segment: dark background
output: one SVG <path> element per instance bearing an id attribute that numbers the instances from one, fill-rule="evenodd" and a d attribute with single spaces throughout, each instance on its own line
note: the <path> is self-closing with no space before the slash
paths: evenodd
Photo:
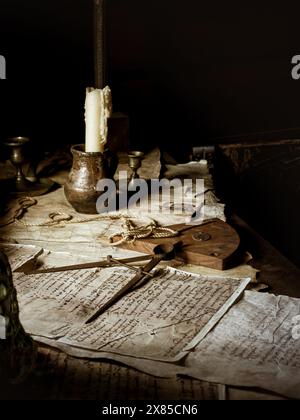
<path id="1" fill-rule="evenodd" d="M 127 113 L 130 119 L 132 145 L 144 149 L 156 144 L 172 153 L 177 159 L 186 160 L 192 147 L 209 143 L 251 142 L 300 137 L 300 81 L 294 81 L 291 76 L 293 55 L 300 54 L 299 29 L 299 7 L 296 2 L 204 2 L 197 0 L 107 0 L 107 23 L 108 81 L 113 90 L 115 110 Z M 29 135 L 38 147 L 46 149 L 56 144 L 82 143 L 84 138 L 84 107 L 85 87 L 94 84 L 93 53 L 93 0 L 0 0 L 0 54 L 7 58 L 7 81 L 0 80 L 0 141 L 8 136 Z M 255 170 L 255 158 L 250 173 L 241 180 L 236 174 L 224 188 L 233 205 L 287 255 L 299 264 L 298 248 L 299 228 L 298 217 L 300 204 L 298 149 L 288 149 L 283 152 L 270 148 Z M 222 182 L 218 187 L 222 193 Z"/>
<path id="2" fill-rule="evenodd" d="M 299 112 L 300 83 L 291 79 L 291 57 L 300 53 L 299 36 L 299 9 L 289 2 L 259 2 L 212 2 L 168 0 L 108 0 L 107 7 L 109 82 L 114 90 L 115 109 L 129 113 L 132 120 L 132 140 L 141 144 L 151 141 L 166 145 L 192 145 L 203 142 L 218 141 L 222 138 L 251 133 L 287 130 L 289 135 L 300 127 Z M 84 91 L 86 86 L 93 84 L 92 41 L 93 33 L 92 0 L 0 0 L 0 53 L 7 58 L 7 81 L 1 81 L 1 121 L 0 136 L 30 132 L 41 142 L 48 139 L 59 142 L 82 136 Z"/>

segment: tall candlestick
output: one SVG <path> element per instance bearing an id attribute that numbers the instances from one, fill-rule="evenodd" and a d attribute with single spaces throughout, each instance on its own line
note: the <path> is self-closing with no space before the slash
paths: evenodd
<path id="1" fill-rule="evenodd" d="M 111 91 L 109 87 L 102 89 L 88 88 L 86 92 L 85 112 L 86 130 L 86 152 L 104 152 L 108 134 L 108 119 L 112 114 L 112 102 Z"/>

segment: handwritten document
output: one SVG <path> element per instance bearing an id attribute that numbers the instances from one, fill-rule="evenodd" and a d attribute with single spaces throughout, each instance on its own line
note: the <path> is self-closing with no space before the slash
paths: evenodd
<path id="1" fill-rule="evenodd" d="M 295 335 L 295 322 L 300 314 L 300 300 L 283 296 L 278 297 L 268 294 L 260 294 L 256 292 L 246 292 L 244 298 L 232 308 L 216 327 L 196 348 L 187 358 L 185 373 L 195 378 L 238 386 L 256 387 L 272 391 L 291 398 L 300 398 L 300 338 Z"/>
<path id="2" fill-rule="evenodd" d="M 43 252 L 41 248 L 33 246 L 4 244 L 0 243 L 0 251 L 4 252 L 8 258 L 11 266 L 12 271 L 14 271 L 21 267 L 25 264 L 29 262 L 37 259 Z"/>
<path id="3" fill-rule="evenodd" d="M 237 279 L 200 276 L 172 269 L 163 270 L 141 287 L 137 288 L 118 302 L 91 324 L 85 325 L 86 320 L 132 278 L 132 271 L 118 267 L 114 268 L 36 275 L 17 274 L 15 281 L 19 296 L 22 322 L 27 332 L 33 335 L 58 340 L 60 343 L 83 349 L 155 360 L 172 362 L 180 360 L 199 343 L 218 322 L 244 291 L 251 279 Z"/>
<path id="4" fill-rule="evenodd" d="M 84 360 L 76 359 L 69 357 L 64 353 L 59 353 L 52 349 L 48 348 L 40 348 L 39 351 L 43 357 L 39 359 L 47 361 L 47 368 L 51 367 L 51 373 L 48 382 L 46 398 L 52 400 L 69 399 L 100 400 L 160 400 L 194 400 L 198 401 L 207 400 L 217 400 L 221 398 L 224 393 L 224 386 L 212 384 L 188 378 L 159 378 L 138 372 L 137 370 L 111 363 L 107 363 L 99 361 Z M 41 366 L 38 364 L 36 369 L 41 370 L 45 369 L 44 365 Z"/>

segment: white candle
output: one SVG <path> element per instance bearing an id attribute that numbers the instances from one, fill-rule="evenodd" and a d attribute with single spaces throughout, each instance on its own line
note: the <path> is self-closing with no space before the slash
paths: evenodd
<path id="1" fill-rule="evenodd" d="M 107 87 L 103 90 L 99 89 L 88 88 L 86 92 L 85 112 L 86 132 L 86 152 L 104 152 L 105 146 L 107 142 L 108 130 L 108 119 L 112 114 L 112 104 L 111 91 L 109 87 Z"/>

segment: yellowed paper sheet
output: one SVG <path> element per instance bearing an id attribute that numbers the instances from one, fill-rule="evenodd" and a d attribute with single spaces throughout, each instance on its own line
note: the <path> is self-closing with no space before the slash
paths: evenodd
<path id="1" fill-rule="evenodd" d="M 189 220 L 193 212 L 175 211 L 179 204 L 183 204 L 181 198 L 183 193 L 188 202 L 194 199 L 193 191 L 183 190 L 175 191 L 170 204 L 171 211 L 167 212 L 165 207 L 166 203 L 158 197 L 149 196 L 154 202 L 158 210 L 149 213 L 149 202 L 148 198 L 142 201 L 139 208 L 124 209 L 104 217 L 97 215 L 79 215 L 67 202 L 62 188 L 58 190 L 37 198 L 37 204 L 29 208 L 20 222 L 11 224 L 0 229 L 0 237 L 9 238 L 23 244 L 37 245 L 55 251 L 72 252 L 77 244 L 77 254 L 89 249 L 92 253 L 99 243 L 108 243 L 108 237 L 121 231 L 124 220 L 117 220 L 115 216 L 120 216 L 124 215 L 133 218 L 136 222 L 144 225 L 149 223 L 149 218 L 153 219 L 162 225 L 170 225 L 184 223 Z M 193 164 L 195 165 L 183 165 L 184 169 L 179 172 L 185 178 L 193 178 L 204 179 L 204 219 L 218 218 L 225 221 L 224 205 L 220 203 L 213 191 L 213 185 L 211 176 L 208 171 L 207 165 Z M 141 178 L 159 178 L 161 166 L 159 149 L 155 149 L 146 158 L 141 169 Z M 62 218 L 67 221 L 56 225 L 49 225 L 51 214 L 58 214 L 57 218 Z M 125 161 L 120 164 L 119 170 L 129 171 L 126 157 Z M 177 176 L 177 172 L 173 169 L 167 173 Z M 17 202 L 12 201 L 10 205 L 16 209 Z M 7 222 L 5 215 L 0 222 Z"/>
<path id="2" fill-rule="evenodd" d="M 79 399 L 103 401 L 120 400 L 124 401 L 133 400 L 156 400 L 189 401 L 218 400 L 222 394 L 222 390 L 223 386 L 221 386 L 187 378 L 159 378 L 152 375 L 144 374 L 136 370 L 114 363 L 106 363 L 99 360 L 95 361 L 87 360 L 79 360 L 69 356 L 65 353 L 59 353 L 48 348 L 39 349 L 44 359 L 48 361 L 47 366 L 51 366 L 55 367 L 54 371 L 51 375 L 51 379 L 56 386 L 49 387 L 50 394 L 46 398 L 55 400 L 68 399 Z M 63 386 L 57 386 L 63 383 Z"/>
<path id="3" fill-rule="evenodd" d="M 19 295 L 22 322 L 27 332 L 31 334 L 58 340 L 62 343 L 84 349 L 170 362 L 179 361 L 201 341 L 218 322 L 224 314 L 242 294 L 251 279 L 229 279 L 204 277 L 182 272 L 174 269 L 164 270 L 142 287 L 136 289 L 127 295 L 90 325 L 84 325 L 87 319 L 132 278 L 132 272 L 124 268 L 110 268 L 101 270 L 85 270 L 29 276 L 20 273 L 15 276 L 15 282 Z"/>
<path id="4" fill-rule="evenodd" d="M 262 388 L 290 398 L 300 398 L 300 300 L 283 296 L 277 297 L 273 295 L 247 291 L 243 299 L 232 308 L 216 327 L 196 348 L 187 358 L 185 373 L 193 377 L 208 381 L 217 382 L 238 386 Z"/>
<path id="5" fill-rule="evenodd" d="M 9 260 L 11 267 L 12 271 L 17 270 L 25 264 L 31 261 L 36 261 L 39 256 L 43 253 L 43 249 L 33 246 L 19 245 L 15 245 L 0 243 L 0 251 L 6 254 Z"/>

